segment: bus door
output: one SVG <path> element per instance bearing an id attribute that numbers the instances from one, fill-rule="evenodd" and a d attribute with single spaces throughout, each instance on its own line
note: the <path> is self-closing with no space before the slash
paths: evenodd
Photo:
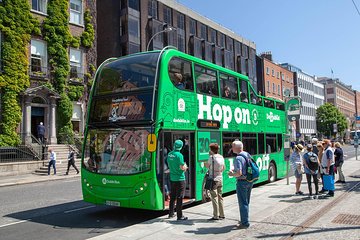
<path id="1" fill-rule="evenodd" d="M 180 152 L 184 155 L 184 161 L 187 165 L 188 169 L 185 173 L 186 181 L 185 198 L 190 199 L 195 198 L 195 164 L 194 157 L 195 159 L 194 132 L 163 132 L 159 137 L 159 146 L 161 150 L 160 159 L 158 168 L 158 172 L 164 176 L 163 181 L 162 187 L 164 195 L 166 194 L 167 188 L 171 191 L 170 186 L 170 180 L 166 178 L 170 177 L 166 174 L 166 170 L 167 163 L 166 157 L 167 153 L 173 150 L 173 145 L 175 141 L 179 139 L 183 141 L 183 147 Z M 161 173 L 164 172 L 164 174 Z"/>
<path id="2" fill-rule="evenodd" d="M 176 133 L 172 133 L 172 139 L 171 143 L 173 144 L 178 139 L 182 140 L 184 144 L 183 147 L 180 152 L 182 153 L 184 157 L 184 162 L 188 165 L 188 169 L 185 173 L 186 183 L 185 194 L 185 198 L 189 198 L 190 199 L 195 198 L 194 192 L 195 188 L 194 189 L 195 177 L 195 166 L 194 155 L 191 153 L 194 153 L 193 149 L 195 149 L 194 144 L 194 134 L 189 132 L 174 132 Z"/>

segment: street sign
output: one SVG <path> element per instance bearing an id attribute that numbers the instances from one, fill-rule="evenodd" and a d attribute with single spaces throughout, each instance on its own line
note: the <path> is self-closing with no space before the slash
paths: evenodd
<path id="1" fill-rule="evenodd" d="M 290 121 L 296 121 L 300 119 L 300 118 L 301 98 L 297 97 L 291 97 L 293 98 L 288 98 L 286 102 L 286 109 L 289 122 Z"/>
<path id="2" fill-rule="evenodd" d="M 356 116 L 356 120 L 360 121 L 358 120 L 360 120 L 360 116 Z"/>

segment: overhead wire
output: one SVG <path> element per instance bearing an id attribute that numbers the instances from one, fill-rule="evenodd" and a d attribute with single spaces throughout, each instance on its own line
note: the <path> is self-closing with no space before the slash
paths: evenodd
<path id="1" fill-rule="evenodd" d="M 355 8 L 356 8 L 357 11 L 360 17 L 360 12 L 354 0 L 352 0 L 353 3 Z"/>

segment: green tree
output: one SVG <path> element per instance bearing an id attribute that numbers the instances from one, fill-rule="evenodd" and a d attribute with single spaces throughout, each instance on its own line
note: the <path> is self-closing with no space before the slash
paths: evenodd
<path id="1" fill-rule="evenodd" d="M 337 124 L 337 132 L 341 134 L 342 136 L 344 132 L 347 127 L 347 122 L 345 117 L 334 105 L 329 103 L 325 103 L 324 105 L 320 106 L 317 110 L 316 115 L 317 115 L 316 119 L 317 127 L 318 132 L 325 135 L 329 137 L 331 136 L 335 136 L 334 129 L 334 124 Z"/>

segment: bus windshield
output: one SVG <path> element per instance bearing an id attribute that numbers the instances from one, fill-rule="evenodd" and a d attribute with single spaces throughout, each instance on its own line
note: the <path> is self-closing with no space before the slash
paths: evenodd
<path id="1" fill-rule="evenodd" d="M 152 87 L 154 86 L 157 61 L 159 56 L 159 52 L 150 52 L 152 53 L 141 54 L 130 56 L 116 60 L 104 65 L 101 70 L 100 74 L 96 80 L 95 96 L 100 95 L 136 90 L 148 87 Z"/>
<path id="2" fill-rule="evenodd" d="M 155 82 L 155 76 L 159 52 L 148 53 L 135 55 L 113 61 L 104 65 L 101 70 L 95 81 L 95 89 L 90 108 L 89 124 L 93 124 L 113 122 L 151 121 L 152 116 L 152 106 L 154 99 L 153 91 Z"/>
<path id="3" fill-rule="evenodd" d="M 151 154 L 147 150 L 147 137 L 150 132 L 150 129 L 144 128 L 133 128 L 125 129 L 118 128 L 114 129 L 89 129 L 86 140 L 86 145 L 84 161 L 84 165 L 89 171 L 101 174 L 124 175 L 140 173 L 150 169 L 150 160 Z"/>

